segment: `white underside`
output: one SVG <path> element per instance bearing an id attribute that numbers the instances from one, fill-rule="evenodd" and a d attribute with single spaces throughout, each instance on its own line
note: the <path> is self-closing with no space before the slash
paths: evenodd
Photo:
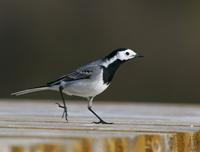
<path id="1" fill-rule="evenodd" d="M 64 93 L 68 95 L 70 95 L 84 97 L 88 98 L 89 97 L 94 97 L 101 93 L 105 90 L 106 90 L 109 85 L 104 83 L 102 77 L 103 79 L 103 70 L 97 77 L 89 79 L 75 80 L 77 81 L 67 82 L 62 84 L 64 89 L 63 90 Z M 58 87 L 55 86 L 51 89 L 58 91 Z"/>
<path id="2" fill-rule="evenodd" d="M 78 82 L 75 83 L 70 85 L 63 90 L 63 92 L 67 94 L 67 95 L 71 95 L 83 97 L 94 97 L 99 94 L 103 92 L 108 86 L 107 84 L 103 84 L 103 81 L 95 82 L 97 83 L 93 82 L 90 82 L 87 80 Z"/>

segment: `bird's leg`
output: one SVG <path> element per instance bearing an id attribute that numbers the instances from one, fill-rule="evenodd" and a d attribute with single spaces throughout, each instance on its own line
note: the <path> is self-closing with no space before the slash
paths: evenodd
<path id="1" fill-rule="evenodd" d="M 59 87 L 59 92 L 60 92 L 63 103 L 63 106 L 58 103 L 56 103 L 59 107 L 64 109 L 62 116 L 62 118 L 66 117 L 65 118 L 68 123 L 68 118 L 67 109 L 64 97 L 63 92 L 63 87 Z"/>
<path id="2" fill-rule="evenodd" d="M 94 122 L 92 123 L 99 124 L 112 124 L 114 123 L 109 123 L 100 118 L 92 109 L 92 105 L 93 97 L 89 97 L 88 100 L 89 100 L 88 105 L 89 112 L 90 111 L 100 120 L 98 122 Z"/>

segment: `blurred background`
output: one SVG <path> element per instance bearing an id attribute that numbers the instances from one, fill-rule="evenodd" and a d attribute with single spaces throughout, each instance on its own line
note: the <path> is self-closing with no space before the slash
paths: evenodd
<path id="1" fill-rule="evenodd" d="M 97 97 L 96 100 L 139 101 L 168 102 L 198 102 L 200 98 L 200 71 L 199 69 L 200 61 L 199 57 L 200 53 L 200 10 L 198 1 L 159 1 L 129 0 L 121 1 L 117 0 L 105 1 L 101 1 L 77 0 L 73 1 L 65 0 L 42 0 L 38 1 L 28 0 L 19 0 L 17 1 L 5 0 L 0 1 L 0 66 L 1 70 L 0 81 L 0 98 L 9 98 L 60 99 L 59 93 L 53 92 L 47 92 L 35 93 L 18 97 L 11 97 L 9 93 L 33 87 L 43 85 L 51 81 L 81 65 L 106 55 L 116 48 L 121 47 L 130 48 L 146 57 L 128 62 L 119 69 L 109 89 Z M 70 100 L 80 98 L 70 97 Z"/>

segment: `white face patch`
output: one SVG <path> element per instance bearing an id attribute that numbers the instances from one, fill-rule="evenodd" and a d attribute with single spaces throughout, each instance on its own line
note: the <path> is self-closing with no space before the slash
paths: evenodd
<path id="1" fill-rule="evenodd" d="M 117 59 L 121 60 L 122 61 L 131 59 L 135 57 L 136 55 L 136 53 L 130 49 L 127 49 L 123 51 L 119 51 L 117 54 Z"/>
<path id="2" fill-rule="evenodd" d="M 111 58 L 108 59 L 104 61 L 105 62 L 101 64 L 105 67 L 107 67 L 111 64 L 117 60 L 125 61 L 133 58 L 137 55 L 135 52 L 130 49 L 128 49 L 121 51 L 117 52 L 117 54 Z"/>

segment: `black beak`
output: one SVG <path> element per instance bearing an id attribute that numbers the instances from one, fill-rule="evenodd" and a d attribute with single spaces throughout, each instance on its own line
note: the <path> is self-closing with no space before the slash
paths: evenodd
<path id="1" fill-rule="evenodd" d="M 138 54 L 136 54 L 137 59 L 138 58 L 141 58 L 145 56 Z"/>

